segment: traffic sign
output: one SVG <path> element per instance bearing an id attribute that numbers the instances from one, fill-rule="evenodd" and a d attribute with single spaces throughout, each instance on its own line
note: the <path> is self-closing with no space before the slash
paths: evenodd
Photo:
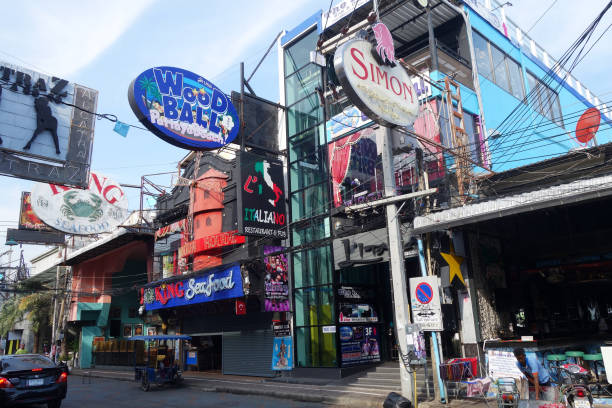
<path id="1" fill-rule="evenodd" d="M 427 304 L 431 302 L 433 295 L 433 290 L 431 286 L 427 283 L 426 282 L 422 282 L 417 285 L 415 292 L 416 297 L 417 301 L 421 303 L 422 304 Z"/>
<path id="2" fill-rule="evenodd" d="M 438 280 L 437 276 L 425 276 L 427 277 L 410 278 L 411 305 L 413 323 L 420 324 L 422 330 L 427 331 L 442 331 L 443 329 Z"/>

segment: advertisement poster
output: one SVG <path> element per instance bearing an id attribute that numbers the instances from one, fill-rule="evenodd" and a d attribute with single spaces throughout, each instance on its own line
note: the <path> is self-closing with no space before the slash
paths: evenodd
<path id="1" fill-rule="evenodd" d="M 273 349 L 272 366 L 272 370 L 293 370 L 293 362 L 292 337 L 278 337 L 274 339 Z"/>
<path id="2" fill-rule="evenodd" d="M 264 262 L 266 270 L 265 281 L 265 311 L 289 311 L 290 309 L 287 265 L 288 265 L 286 254 L 280 254 L 278 255 L 264 257 Z M 280 251 L 284 249 L 283 247 L 264 247 L 264 255 Z"/>
<path id="3" fill-rule="evenodd" d="M 372 326 L 344 326 L 339 328 L 340 336 L 342 359 L 341 367 L 346 367 L 361 364 L 376 362 L 380 362 L 380 356 L 379 335 L 376 327 Z"/>
<path id="4" fill-rule="evenodd" d="M 21 205 L 19 223 L 19 229 L 35 230 L 48 231 L 53 231 L 53 229 L 46 225 L 34 212 L 31 205 L 31 192 L 22 192 Z"/>
<path id="5" fill-rule="evenodd" d="M 371 305 L 367 304 L 341 304 L 340 306 L 339 321 L 342 323 L 357 323 L 374 322 L 378 322 L 378 317 L 374 309 Z"/>

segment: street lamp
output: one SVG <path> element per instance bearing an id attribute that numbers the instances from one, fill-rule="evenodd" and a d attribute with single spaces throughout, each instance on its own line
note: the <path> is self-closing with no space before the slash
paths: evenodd
<path id="1" fill-rule="evenodd" d="M 506 2 L 504 3 L 499 5 L 491 10 L 492 11 L 497 10 L 495 9 L 502 8 L 508 6 L 512 6 L 514 5 L 510 2 Z"/>

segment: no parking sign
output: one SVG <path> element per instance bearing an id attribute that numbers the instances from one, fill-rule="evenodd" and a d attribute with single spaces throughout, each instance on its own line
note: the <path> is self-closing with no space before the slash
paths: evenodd
<path id="1" fill-rule="evenodd" d="M 419 324 L 424 331 L 442 331 L 443 329 L 439 291 L 437 276 L 428 276 L 426 277 L 410 278 L 409 283 L 410 283 L 411 305 L 413 323 Z"/>

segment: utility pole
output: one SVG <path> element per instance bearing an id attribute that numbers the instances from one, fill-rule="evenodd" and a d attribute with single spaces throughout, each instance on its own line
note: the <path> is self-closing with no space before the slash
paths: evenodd
<path id="1" fill-rule="evenodd" d="M 55 289 L 54 294 L 53 311 L 52 334 L 51 350 L 56 344 L 57 318 L 56 316 L 57 314 L 57 309 L 59 278 L 59 266 L 56 266 L 56 272 Z M 56 347 L 56 355 L 58 351 Z M 54 358 L 55 360 L 55 355 Z"/>
<path id="2" fill-rule="evenodd" d="M 390 271 L 392 276 L 395 322 L 398 337 L 401 390 L 403 396 L 413 402 L 413 386 L 409 370 L 402 356 L 407 353 L 407 346 L 406 327 L 410 322 L 410 312 L 408 308 L 409 301 L 405 273 L 403 246 L 397 207 L 395 203 L 391 203 L 386 206 L 387 227 L 389 236 Z M 382 160 L 385 198 L 396 196 L 396 187 L 393 164 L 391 131 L 390 127 L 385 127 L 382 154 Z"/>

